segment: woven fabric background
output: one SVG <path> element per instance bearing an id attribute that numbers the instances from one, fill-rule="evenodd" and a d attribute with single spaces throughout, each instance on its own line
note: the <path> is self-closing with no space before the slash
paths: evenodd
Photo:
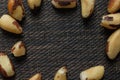
<path id="1" fill-rule="evenodd" d="M 68 80 L 79 80 L 79 76 L 80 72 L 90 67 L 98 65 L 104 65 L 105 67 L 105 74 L 103 80 L 120 80 L 120 56 L 119 56 L 114 60 L 112 61 L 108 59 L 105 52 L 105 48 L 107 39 L 109 36 L 113 31 L 111 31 L 107 30 L 100 26 L 101 16 L 107 14 L 107 8 L 108 0 L 96 0 L 95 8 L 94 12 L 90 18 L 86 20 L 81 17 L 81 12 L 80 1 L 78 1 L 76 9 L 68 10 L 58 10 L 53 8 L 51 4 L 51 0 L 43 0 L 42 5 L 40 11 L 35 14 L 31 13 L 29 7 L 28 9 L 27 0 L 23 0 L 25 8 L 25 12 L 26 12 L 25 18 L 21 23 L 22 27 L 23 25 L 24 33 L 21 35 L 15 35 L 2 30 L 0 30 L 0 51 L 8 54 L 14 64 L 16 73 L 16 77 L 7 80 L 21 80 L 25 80 L 32 76 L 34 74 L 41 71 L 43 80 L 53 80 L 55 74 L 58 69 L 63 66 L 67 66 L 68 70 Z M 27 53 L 26 57 L 19 59 L 14 58 L 10 51 L 11 48 L 15 42 L 20 41 L 18 40 L 23 40 L 26 45 L 27 49 Z M 7 8 L 7 1 L 9 0 L 0 0 L 0 17 L 4 14 L 8 13 Z M 6 80 L 2 78 L 0 76 L 0 80 Z"/>

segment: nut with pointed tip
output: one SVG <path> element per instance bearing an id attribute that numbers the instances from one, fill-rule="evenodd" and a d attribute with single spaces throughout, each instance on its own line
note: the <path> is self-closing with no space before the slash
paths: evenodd
<path id="1" fill-rule="evenodd" d="M 17 41 L 19 42 L 15 43 L 11 50 L 11 51 L 15 57 L 20 57 L 25 55 L 26 51 L 24 43 L 21 41 Z"/>
<path id="2" fill-rule="evenodd" d="M 82 17 L 84 18 L 88 18 L 93 12 L 95 4 L 95 0 L 81 0 L 81 4 L 82 10 L 81 8 L 82 12 Z"/>
<path id="3" fill-rule="evenodd" d="M 120 13 L 118 13 L 114 14 L 104 15 L 102 18 L 102 20 L 100 25 L 108 29 L 115 29 L 119 28 L 120 22 Z"/>
<path id="4" fill-rule="evenodd" d="M 116 57 L 119 53 L 120 51 L 120 29 L 117 30 L 113 33 L 112 34 L 108 39 L 107 42 L 106 51 L 109 58 L 109 59 L 113 59 L 112 60 L 116 58 Z"/>
<path id="5" fill-rule="evenodd" d="M 22 0 L 8 0 L 8 10 L 10 15 L 17 20 L 21 21 L 25 15 L 25 11 L 23 5 Z"/>
<path id="6" fill-rule="evenodd" d="M 10 16 L 6 14 L 4 14 L 0 19 L 0 28 L 9 32 L 17 34 L 21 34 L 22 32 L 22 28 L 16 20 Z"/>
<path id="7" fill-rule="evenodd" d="M 28 4 L 30 8 L 30 9 L 34 10 L 36 8 L 40 7 L 41 5 L 42 0 L 27 0 Z"/>
<path id="8" fill-rule="evenodd" d="M 29 79 L 30 80 L 42 80 L 41 74 L 39 73 L 36 74 Z"/>
<path id="9" fill-rule="evenodd" d="M 4 53 L 0 53 L 0 73 L 5 77 L 11 77 L 15 75 L 15 73 L 12 62 L 11 61 L 8 56 Z"/>
<path id="10" fill-rule="evenodd" d="M 92 67 L 86 70 L 81 72 L 80 75 L 80 79 L 83 80 L 100 80 L 103 76 L 105 71 L 104 70 L 104 66 L 94 66 L 96 67 Z"/>
<path id="11" fill-rule="evenodd" d="M 57 8 L 75 8 L 77 4 L 77 0 L 52 0 L 51 2 L 54 7 Z"/>
<path id="12" fill-rule="evenodd" d="M 118 11 L 120 8 L 120 0 L 109 0 L 108 9 L 109 14 L 110 13 L 114 13 Z"/>
<path id="13" fill-rule="evenodd" d="M 54 80 L 67 80 L 67 68 L 65 67 L 63 67 L 59 69 L 55 75 Z"/>

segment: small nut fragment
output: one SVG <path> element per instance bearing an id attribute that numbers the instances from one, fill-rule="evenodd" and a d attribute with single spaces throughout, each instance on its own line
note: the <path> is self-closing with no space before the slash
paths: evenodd
<path id="1" fill-rule="evenodd" d="M 11 51 L 15 57 L 20 57 L 25 55 L 26 51 L 24 43 L 21 41 L 19 41 L 15 44 L 14 45 L 11 50 Z"/>
<path id="2" fill-rule="evenodd" d="M 34 10 L 36 8 L 40 7 L 42 0 L 27 0 L 28 4 L 30 8 L 30 9 Z"/>
<path id="3" fill-rule="evenodd" d="M 100 80 L 103 76 L 105 71 L 104 70 L 104 66 L 94 66 L 96 67 L 92 67 L 86 70 L 81 72 L 80 75 L 80 79 L 83 80 Z"/>
<path id="4" fill-rule="evenodd" d="M 119 54 L 120 50 L 120 29 L 119 29 L 113 33 L 112 34 L 108 39 L 107 42 L 106 51 L 109 58 L 110 59 L 115 59 L 118 54 Z"/>
<path id="5" fill-rule="evenodd" d="M 0 19 L 0 26 L 2 29 L 12 33 L 19 34 L 23 33 L 22 32 L 22 28 L 17 21 L 10 16 L 6 14 L 4 14 Z"/>
<path id="6" fill-rule="evenodd" d="M 112 14 L 106 15 L 102 17 L 101 26 L 102 26 L 108 29 L 117 29 L 119 27 L 120 23 L 120 13 L 115 13 L 117 14 Z"/>
<path id="7" fill-rule="evenodd" d="M 36 74 L 29 79 L 30 80 L 42 80 L 41 75 L 42 74 L 38 73 Z"/>
<path id="8" fill-rule="evenodd" d="M 88 18 L 92 13 L 94 9 L 95 4 L 95 0 L 81 0 L 81 4 L 82 10 L 81 8 L 82 12 L 82 17 L 84 18 Z"/>
<path id="9" fill-rule="evenodd" d="M 77 0 L 52 0 L 51 2 L 54 7 L 57 8 L 75 8 L 77 4 Z"/>
<path id="10" fill-rule="evenodd" d="M 21 21 L 23 18 L 25 14 L 24 8 L 23 5 L 22 0 L 8 0 L 8 10 L 10 15 L 17 20 Z"/>
<path id="11" fill-rule="evenodd" d="M 108 9 L 109 14 L 110 13 L 114 13 L 120 9 L 120 0 L 109 0 Z"/>
<path id="12" fill-rule="evenodd" d="M 10 77 L 14 76 L 15 73 L 12 62 L 11 61 L 8 56 L 4 53 L 0 53 L 0 73 L 5 77 Z"/>
<path id="13" fill-rule="evenodd" d="M 54 80 L 67 80 L 67 71 L 66 67 L 63 67 L 59 69 L 56 74 L 54 78 Z"/>

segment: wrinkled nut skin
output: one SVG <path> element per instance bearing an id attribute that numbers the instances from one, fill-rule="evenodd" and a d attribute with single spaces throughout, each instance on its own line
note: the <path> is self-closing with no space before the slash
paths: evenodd
<path id="1" fill-rule="evenodd" d="M 15 73 L 13 65 L 11 61 L 8 56 L 4 53 L 0 53 L 0 73 L 5 77 L 11 77 L 15 75 Z"/>
<path id="2" fill-rule="evenodd" d="M 101 80 L 104 74 L 105 70 L 104 71 L 104 66 L 94 66 L 96 67 L 92 67 L 86 70 L 81 72 L 80 75 L 80 79 L 83 80 Z"/>
<path id="3" fill-rule="evenodd" d="M 58 9 L 63 8 L 75 8 L 77 4 L 77 0 L 53 0 L 51 1 L 52 5 L 56 8 L 60 8 Z"/>
<path id="4" fill-rule="evenodd" d="M 8 11 L 10 15 L 14 18 L 19 21 L 21 21 L 25 15 L 25 11 L 23 5 L 22 0 L 8 0 Z"/>
<path id="5" fill-rule="evenodd" d="M 17 34 L 21 34 L 22 32 L 22 28 L 16 20 L 10 16 L 6 14 L 4 14 L 0 19 L 0 28 L 6 31 Z"/>
<path id="6" fill-rule="evenodd" d="M 42 77 L 40 73 L 38 73 L 36 74 L 29 79 L 30 80 L 42 80 Z"/>
<path id="7" fill-rule="evenodd" d="M 14 45 L 11 50 L 11 54 L 12 52 L 15 57 L 20 57 L 25 55 L 26 51 L 24 43 L 21 41 L 19 41 L 15 44 Z"/>
<path id="8" fill-rule="evenodd" d="M 120 8 L 120 0 L 109 0 L 108 7 L 108 11 L 109 13 L 113 13 L 117 12 Z"/>
<path id="9" fill-rule="evenodd" d="M 120 13 L 115 13 L 117 14 L 112 14 L 104 15 L 102 18 L 101 24 L 100 25 L 108 29 L 118 29 L 120 24 Z"/>
<path id="10" fill-rule="evenodd" d="M 31 10 L 33 10 L 41 6 L 41 4 L 42 0 L 27 0 L 28 4 L 28 6 L 29 6 Z"/>
<path id="11" fill-rule="evenodd" d="M 112 60 L 116 58 L 120 51 L 120 29 L 119 29 L 113 33 L 112 34 L 108 39 L 107 42 L 106 50 L 108 57 L 108 58 Z"/>
<path id="12" fill-rule="evenodd" d="M 91 17 L 91 15 L 93 12 L 95 4 L 95 0 L 81 0 L 81 8 L 82 12 L 81 10 L 82 14 L 83 19 L 84 18 L 88 18 L 90 15 Z"/>
<path id="13" fill-rule="evenodd" d="M 67 68 L 65 67 L 63 67 L 59 69 L 55 75 L 54 80 L 67 80 Z"/>

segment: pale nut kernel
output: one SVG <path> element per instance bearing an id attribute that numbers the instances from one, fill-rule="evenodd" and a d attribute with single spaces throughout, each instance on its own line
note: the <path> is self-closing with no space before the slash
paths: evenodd
<path id="1" fill-rule="evenodd" d="M 112 60 L 116 58 L 116 57 L 119 53 L 120 51 L 120 29 L 117 30 L 113 33 L 112 34 L 108 39 L 107 42 L 106 51 L 109 58 L 109 59 L 113 59 Z"/>
<path id="2" fill-rule="evenodd" d="M 82 12 L 81 10 L 82 14 L 83 19 L 84 18 L 88 18 L 93 12 L 95 4 L 95 0 L 81 0 L 81 8 Z"/>
<path id="3" fill-rule="evenodd" d="M 120 8 L 120 0 L 109 0 L 108 7 L 108 11 L 109 13 L 113 13 L 117 12 Z"/>
<path id="4" fill-rule="evenodd" d="M 12 52 L 15 57 L 20 57 L 25 55 L 26 51 L 24 43 L 21 41 L 17 41 L 19 42 L 15 43 L 11 50 L 11 54 Z"/>
<path id="5" fill-rule="evenodd" d="M 10 16 L 6 14 L 4 14 L 0 19 L 0 28 L 9 32 L 17 34 L 21 34 L 22 32 L 22 28 L 16 20 Z"/>
<path id="6" fill-rule="evenodd" d="M 42 0 L 27 0 L 28 4 L 31 10 L 32 9 L 33 10 L 41 6 L 41 4 Z"/>
<path id="7" fill-rule="evenodd" d="M 11 61 L 8 56 L 4 53 L 0 53 L 0 73 L 5 77 L 11 77 L 15 75 L 15 73 L 13 65 Z"/>
<path id="8" fill-rule="evenodd" d="M 22 1 L 23 0 L 8 0 L 8 11 L 10 15 L 14 18 L 19 21 L 21 21 L 25 15 L 25 12 L 24 7 Z"/>
<path id="9" fill-rule="evenodd" d="M 119 28 L 120 22 L 120 13 L 115 13 L 117 14 L 111 14 L 105 15 L 102 17 L 101 26 L 102 26 L 108 29 L 115 29 Z"/>
<path id="10" fill-rule="evenodd" d="M 36 74 L 29 79 L 30 80 L 42 80 L 42 77 L 40 73 L 38 73 Z"/>
<path id="11" fill-rule="evenodd" d="M 56 8 L 60 8 L 58 9 L 63 8 L 75 8 L 77 4 L 77 0 L 53 0 L 51 1 L 52 5 Z"/>
<path id="12" fill-rule="evenodd" d="M 105 70 L 104 71 L 104 66 L 94 66 L 96 67 L 92 67 L 86 70 L 81 72 L 80 75 L 80 79 L 83 80 L 101 80 L 104 74 Z"/>
<path id="13" fill-rule="evenodd" d="M 60 68 L 55 75 L 54 80 L 67 80 L 67 69 L 64 65 L 64 67 Z"/>

